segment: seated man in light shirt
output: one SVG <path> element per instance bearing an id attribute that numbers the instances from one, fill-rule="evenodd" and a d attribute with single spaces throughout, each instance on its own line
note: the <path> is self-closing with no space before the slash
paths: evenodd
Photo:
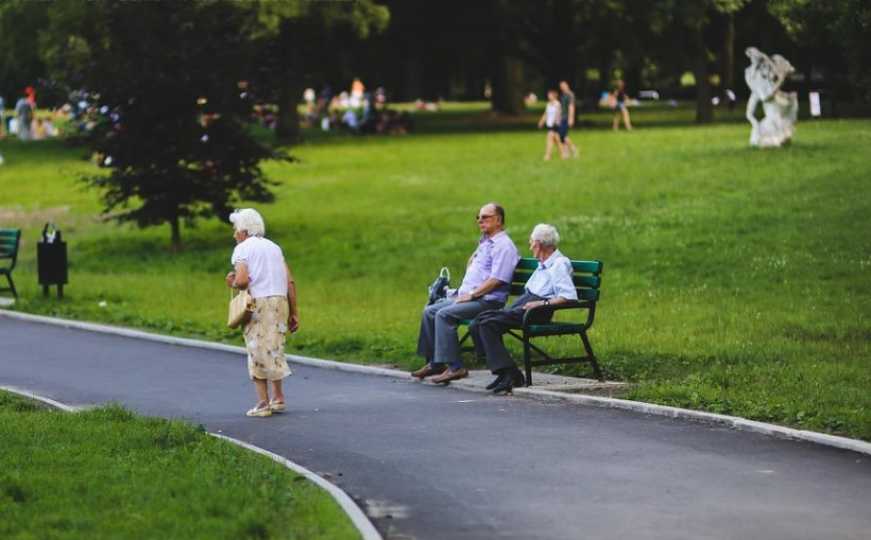
<path id="1" fill-rule="evenodd" d="M 529 247 L 540 264 L 527 281 L 524 292 L 509 308 L 482 312 L 471 324 L 470 331 L 475 344 L 477 354 L 486 358 L 487 367 L 498 377 L 486 388 L 496 393 L 511 392 L 512 388 L 524 384 L 524 377 L 511 357 L 503 342 L 503 336 L 509 329 L 521 328 L 525 311 L 544 305 L 553 306 L 578 299 L 577 292 L 572 279 L 573 268 L 570 260 L 557 249 L 559 235 L 555 227 L 545 224 L 535 225 L 529 239 Z M 553 312 L 545 309 L 542 315 L 543 319 L 549 320 Z"/>
<path id="2" fill-rule="evenodd" d="M 481 234 L 478 247 L 469 260 L 463 281 L 455 296 L 448 297 L 425 308 L 422 315 L 417 353 L 427 360 L 425 365 L 411 374 L 421 380 L 434 374 L 433 382 L 444 383 L 467 377 L 468 373 L 461 360 L 457 327 L 460 320 L 473 318 L 483 311 L 500 309 L 506 302 L 513 273 L 519 259 L 519 253 L 513 242 L 504 230 L 505 216 L 504 208 L 495 203 L 488 203 L 481 208 L 476 218 Z"/>

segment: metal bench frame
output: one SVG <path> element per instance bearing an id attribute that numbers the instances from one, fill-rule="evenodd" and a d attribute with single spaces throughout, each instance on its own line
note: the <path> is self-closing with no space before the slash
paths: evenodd
<path id="1" fill-rule="evenodd" d="M 4 260 L 8 259 L 11 261 L 7 267 L 0 268 L 0 275 L 5 276 L 9 286 L 4 288 L 0 288 L 0 292 L 11 291 L 14 297 L 18 298 L 12 277 L 12 272 L 15 267 L 20 243 L 21 229 L 16 229 L 0 228 L 0 260 Z"/>

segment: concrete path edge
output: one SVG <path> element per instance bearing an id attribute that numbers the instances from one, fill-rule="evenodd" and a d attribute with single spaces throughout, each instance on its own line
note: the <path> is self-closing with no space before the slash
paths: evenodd
<path id="1" fill-rule="evenodd" d="M 249 443 L 219 433 L 207 432 L 210 436 L 220 439 L 245 449 L 265 456 L 304 477 L 326 491 L 336 502 L 349 518 L 354 526 L 361 535 L 363 540 L 383 540 L 382 536 L 370 521 L 362 510 L 347 493 L 310 470 L 284 457 Z M 75 413 L 88 408 L 68 405 L 58 401 L 34 393 L 28 390 L 7 386 L 0 386 L 0 390 L 4 390 L 31 399 L 36 400 L 63 411 Z"/>
<path id="2" fill-rule="evenodd" d="M 556 392 L 529 387 L 515 389 L 514 394 L 544 401 L 560 401 L 592 406 L 622 409 L 646 414 L 719 424 L 739 430 L 758 433 L 770 436 L 808 442 L 871 455 L 871 443 L 860 440 L 805 430 L 801 430 L 738 417 L 643 402 L 604 397 Z M 176 345 L 246 354 L 243 347 L 192 339 L 161 335 L 127 328 L 23 313 L 0 308 L 0 316 L 21 320 L 153 341 Z M 404 371 L 361 365 L 288 354 L 287 359 L 292 363 L 326 369 L 330 369 L 411 380 L 411 375 Z M 450 384 L 468 391 L 487 392 L 482 389 L 459 381 Z"/>

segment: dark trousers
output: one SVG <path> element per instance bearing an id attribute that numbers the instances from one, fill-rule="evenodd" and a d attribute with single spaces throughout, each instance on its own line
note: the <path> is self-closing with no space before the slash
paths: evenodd
<path id="1" fill-rule="evenodd" d="M 516 364 L 504 344 L 503 337 L 509 330 L 521 328 L 525 311 L 522 306 L 528 302 L 540 300 L 545 298 L 526 292 L 509 307 L 504 309 L 484 311 L 477 316 L 470 326 L 470 332 L 475 344 L 476 353 L 479 357 L 484 356 L 488 367 L 493 374 L 507 368 L 516 368 Z M 535 322 L 547 322 L 551 317 L 550 312 Z"/>
<path id="2" fill-rule="evenodd" d="M 441 300 L 425 308 L 422 314 L 417 351 L 419 355 L 425 358 L 427 362 L 432 364 L 447 363 L 453 370 L 462 369 L 463 365 L 460 355 L 459 339 L 457 327 L 460 321 L 466 319 L 473 319 L 481 312 L 500 308 L 505 303 L 480 299 L 462 303 L 455 303 L 453 298 Z"/>

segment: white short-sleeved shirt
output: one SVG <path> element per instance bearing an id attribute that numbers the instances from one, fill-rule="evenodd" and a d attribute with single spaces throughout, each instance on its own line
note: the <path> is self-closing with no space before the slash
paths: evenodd
<path id="1" fill-rule="evenodd" d="M 231 264 L 245 263 L 248 269 L 249 279 L 248 292 L 254 298 L 261 298 L 271 296 L 286 296 L 288 292 L 288 277 L 286 272 L 284 256 L 280 247 L 270 240 L 261 237 L 253 236 L 236 245 L 231 258 Z"/>
<path id="2" fill-rule="evenodd" d="M 564 256 L 559 250 L 555 250 L 547 260 L 540 262 L 538 267 L 530 277 L 525 286 L 527 291 L 540 297 L 550 299 L 557 297 L 561 297 L 567 300 L 577 300 L 578 296 L 572 279 L 573 269 L 570 259 Z"/>
<path id="3" fill-rule="evenodd" d="M 561 106 L 559 102 L 553 102 L 549 101 L 546 106 L 546 120 L 545 125 L 548 127 L 555 127 L 560 123 L 561 119 Z"/>

